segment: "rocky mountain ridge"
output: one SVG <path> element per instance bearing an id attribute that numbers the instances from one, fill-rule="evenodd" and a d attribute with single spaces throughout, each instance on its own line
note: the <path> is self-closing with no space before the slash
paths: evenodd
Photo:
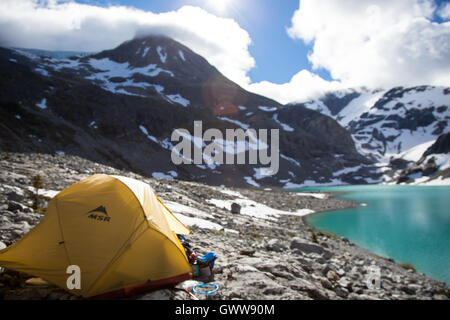
<path id="1" fill-rule="evenodd" d="M 345 91 L 331 92 L 316 100 L 310 101 L 301 105 L 320 112 L 335 119 L 351 134 L 357 149 L 360 153 L 379 163 L 378 165 L 383 174 L 377 182 L 388 182 L 395 181 L 401 175 L 405 175 L 401 171 L 421 159 L 428 147 L 450 131 L 450 87 L 419 86 L 407 88 L 398 87 L 387 90 L 350 89 Z M 436 157 L 440 159 L 438 170 L 445 170 L 449 164 L 448 157 L 443 158 L 437 154 L 448 154 L 448 152 L 437 152 Z M 356 167 L 350 170 L 357 175 L 359 169 Z M 409 179 L 402 178 L 399 182 L 404 182 Z M 433 178 L 439 178 L 438 174 Z"/>
<path id="2" fill-rule="evenodd" d="M 307 108 L 283 106 L 272 100 L 246 91 L 226 78 L 203 58 L 181 44 L 162 36 L 150 36 L 127 41 L 116 48 L 95 54 L 61 59 L 36 55 L 24 50 L 0 48 L 0 113 L 2 134 L 0 148 L 6 151 L 60 153 L 78 155 L 88 159 L 145 174 L 206 182 L 217 185 L 258 186 L 266 185 L 289 186 L 299 184 L 356 182 L 351 176 L 337 177 L 334 172 L 363 163 L 366 176 L 379 177 L 380 173 L 370 160 L 358 154 L 350 135 L 333 120 Z M 216 128 L 225 133 L 226 129 L 278 129 L 280 137 L 280 170 L 276 176 L 264 176 L 260 173 L 262 165 L 173 165 L 170 155 L 175 143 L 170 140 L 172 132 L 179 128 L 186 128 L 192 135 L 194 119 L 202 121 L 203 129 Z M 259 141 L 255 139 L 245 145 L 246 150 Z"/>

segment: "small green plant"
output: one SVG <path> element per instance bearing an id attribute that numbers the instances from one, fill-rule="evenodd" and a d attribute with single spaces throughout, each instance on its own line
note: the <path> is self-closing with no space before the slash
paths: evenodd
<path id="1" fill-rule="evenodd" d="M 450 290 L 439 289 L 441 290 L 437 291 L 437 294 L 443 295 L 447 297 L 448 298 L 450 298 Z"/>
<path id="2" fill-rule="evenodd" d="M 400 264 L 400 266 L 406 269 L 412 270 L 415 274 L 416 272 L 416 271 L 415 267 L 408 263 L 404 263 Z"/>
<path id="3" fill-rule="evenodd" d="M 288 232 L 287 235 L 288 237 L 292 238 L 296 236 L 296 233 L 290 232 Z"/>
<path id="4" fill-rule="evenodd" d="M 318 241 L 316 233 L 315 234 L 314 230 L 311 230 L 312 235 L 311 233 L 311 235 L 312 239 L 311 239 L 313 243 L 318 243 Z"/>
<path id="5" fill-rule="evenodd" d="M 33 211 L 34 213 L 38 213 L 42 214 L 46 213 L 46 209 L 38 206 L 35 210 L 34 208 Z"/>
<path id="6" fill-rule="evenodd" d="M 39 189 L 43 188 L 43 183 L 41 178 L 40 175 L 37 175 L 32 177 L 32 185 L 34 189 L 33 196 L 33 209 L 36 210 L 39 208 L 40 197 L 39 196 Z"/>
<path id="7" fill-rule="evenodd" d="M 319 235 L 322 236 L 333 239 L 337 240 L 336 239 L 338 238 L 336 234 L 334 234 L 327 232 L 319 232 Z"/>

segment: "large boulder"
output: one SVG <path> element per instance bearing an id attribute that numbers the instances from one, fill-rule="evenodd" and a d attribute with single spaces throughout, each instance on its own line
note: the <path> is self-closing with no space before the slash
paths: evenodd
<path id="1" fill-rule="evenodd" d="M 25 197 L 23 192 L 18 191 L 14 190 L 14 191 L 9 192 L 7 196 L 7 199 L 10 201 L 20 202 L 20 201 L 24 200 Z"/>
<path id="2" fill-rule="evenodd" d="M 234 214 L 240 214 L 241 206 L 238 204 L 233 202 L 231 205 L 231 212 Z"/>
<path id="3" fill-rule="evenodd" d="M 291 242 L 290 248 L 295 252 L 305 254 L 309 254 L 313 253 L 316 254 L 321 255 L 326 258 L 330 257 L 330 252 L 326 250 L 321 246 L 316 244 L 310 243 L 300 238 L 294 238 Z"/>
<path id="4" fill-rule="evenodd" d="M 281 252 L 286 250 L 287 249 L 283 242 L 279 239 L 272 239 L 267 242 L 266 249 L 270 251 Z"/>
<path id="5" fill-rule="evenodd" d="M 10 200 L 9 202 L 8 200 L 8 211 L 17 212 L 23 212 L 30 213 L 33 211 L 30 208 L 18 202 Z"/>

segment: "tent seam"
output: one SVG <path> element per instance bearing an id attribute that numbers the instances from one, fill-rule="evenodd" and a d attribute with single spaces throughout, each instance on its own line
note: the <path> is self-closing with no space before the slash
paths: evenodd
<path id="1" fill-rule="evenodd" d="M 156 193 L 153 192 L 153 193 L 161 205 L 167 210 L 168 210 L 169 214 L 170 212 L 172 216 L 179 222 L 184 226 L 185 226 L 188 231 L 189 229 L 190 234 L 194 233 L 180 221 L 168 207 L 167 209 L 167 207 L 159 198 L 156 194 Z"/>
<path id="2" fill-rule="evenodd" d="M 66 245 L 63 229 L 62 227 L 60 213 L 58 207 L 58 200 L 55 196 L 54 201 L 55 199 L 55 207 L 58 219 L 58 221 L 60 232 L 62 239 L 63 244 L 66 255 L 67 260 L 70 266 L 71 265 L 72 265 L 71 261 Z"/>
<path id="3" fill-rule="evenodd" d="M 186 252 L 181 250 L 181 248 L 162 232 L 155 226 L 149 222 L 145 214 L 145 211 L 143 207 L 138 198 L 131 188 L 125 183 L 116 177 L 112 176 L 113 178 L 117 180 L 124 185 L 133 194 L 135 198 L 138 202 L 142 210 L 142 213 L 144 217 L 144 220 L 147 221 L 148 227 L 160 233 L 165 237 L 172 243 L 173 243 L 186 259 L 186 260 L 189 264 L 186 254 Z M 152 192 L 157 198 L 157 200 L 161 203 L 160 199 L 157 197 L 152 188 L 150 188 Z M 170 210 L 169 212 L 173 215 L 173 214 Z M 186 227 L 190 232 L 191 230 Z M 171 229 L 170 232 L 174 233 Z"/>
<path id="4" fill-rule="evenodd" d="M 145 229 L 135 240 L 133 243 L 139 239 L 146 231 L 150 229 L 160 234 L 165 238 L 173 245 L 178 249 L 178 251 L 182 253 L 182 255 L 185 259 L 189 266 L 189 263 L 186 257 L 186 254 L 181 251 L 180 248 L 163 233 L 158 230 L 154 228 L 148 227 L 150 228 Z M 117 260 L 119 258 L 126 252 L 130 249 L 131 245 L 130 247 L 123 251 L 121 255 L 114 258 L 108 265 L 102 273 L 106 272 Z M 89 291 L 93 286 L 95 284 L 99 281 L 101 277 L 99 277 L 89 288 L 87 292 L 88 295 Z M 131 284 L 126 287 L 131 286 L 133 286 Z M 153 280 L 149 279 L 147 279 L 151 281 Z M 140 283 L 135 283 L 138 284 Z M 106 293 L 108 292 L 103 292 Z M 99 293 L 102 294 L 104 293 Z"/>
<path id="5" fill-rule="evenodd" d="M 143 223 L 142 221 L 136 228 L 130 235 L 130 236 L 124 243 L 117 251 L 114 256 L 108 263 L 105 267 L 100 274 L 100 275 L 91 285 L 86 292 L 87 295 L 92 288 L 92 287 L 98 283 L 98 282 L 113 264 L 119 258 L 127 251 L 128 251 L 131 246 L 132 242 L 133 243 L 140 237 L 145 233 L 145 231 L 149 229 L 149 228 L 144 229 L 135 239 L 135 241 L 131 242 L 130 241 L 134 234 L 140 227 Z M 122 249 L 126 247 L 126 246 L 130 246 L 123 251 L 122 250 L 122 254 L 119 255 Z"/>

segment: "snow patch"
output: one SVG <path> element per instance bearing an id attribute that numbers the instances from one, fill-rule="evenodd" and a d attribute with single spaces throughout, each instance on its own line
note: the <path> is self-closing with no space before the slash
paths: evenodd
<path id="1" fill-rule="evenodd" d="M 40 68 L 35 68 L 34 71 L 44 76 L 48 77 L 49 75 L 48 71 L 44 69 Z"/>
<path id="2" fill-rule="evenodd" d="M 47 109 L 47 102 L 46 98 L 43 98 L 43 99 L 40 103 L 36 104 L 37 107 L 41 109 Z"/>
<path id="3" fill-rule="evenodd" d="M 245 176 L 244 179 L 247 183 L 256 187 L 260 187 L 260 185 L 252 179 L 253 178 L 249 176 Z"/>
<path id="4" fill-rule="evenodd" d="M 333 176 L 337 177 L 338 176 L 350 173 L 353 173 L 359 171 L 363 166 L 361 165 L 357 165 L 359 166 L 350 167 L 342 169 L 333 173 Z"/>
<path id="5" fill-rule="evenodd" d="M 190 103 L 190 101 L 184 98 L 179 94 L 175 94 L 173 95 L 166 95 L 167 98 L 172 102 L 180 104 L 185 107 L 188 107 Z"/>
<path id="6" fill-rule="evenodd" d="M 46 197 L 51 198 L 55 197 L 60 191 L 53 190 L 49 189 L 38 189 L 37 191 L 37 195 Z M 27 189 L 32 192 L 35 193 L 36 191 L 34 187 L 29 186 Z"/>
<path id="7" fill-rule="evenodd" d="M 275 107 L 259 106 L 258 109 L 262 110 L 260 111 L 271 112 L 275 111 L 278 109 Z"/>
<path id="8" fill-rule="evenodd" d="M 167 174 L 160 172 L 153 172 L 152 175 L 153 178 L 160 179 L 166 179 L 173 180 L 173 176 L 169 174 Z"/>
<path id="9" fill-rule="evenodd" d="M 139 128 L 143 134 L 147 136 L 147 138 L 158 144 L 160 144 L 160 141 L 155 137 L 149 134 L 147 130 L 144 126 L 140 125 L 139 124 Z"/>
<path id="10" fill-rule="evenodd" d="M 143 52 L 142 55 L 143 58 L 146 56 L 150 49 L 150 47 L 146 47 Z"/>
<path id="11" fill-rule="evenodd" d="M 299 164 L 301 163 L 296 160 L 283 154 L 280 154 L 280 157 L 300 167 L 301 165 Z"/>
<path id="12" fill-rule="evenodd" d="M 286 183 L 283 187 L 283 188 L 288 189 L 298 188 L 309 187 L 331 186 L 349 185 L 348 184 L 339 179 L 333 179 L 329 182 L 322 183 L 312 180 L 304 180 L 303 184 L 298 184 L 290 182 Z"/>
<path id="13" fill-rule="evenodd" d="M 275 221 L 281 216 L 283 215 L 302 216 L 313 213 L 315 211 L 308 209 L 299 209 L 294 212 L 287 211 L 275 209 L 263 204 L 249 199 L 245 197 L 242 197 L 231 200 L 211 199 L 205 200 L 219 208 L 223 208 L 230 211 L 232 203 L 238 203 L 241 207 L 240 214 L 249 216 L 260 219 Z"/>
<path id="14" fill-rule="evenodd" d="M 180 57 L 183 61 L 186 61 L 184 54 L 182 50 L 179 50 L 178 53 Z"/>
<path id="15" fill-rule="evenodd" d="M 256 180 L 259 180 L 273 175 L 272 170 L 271 168 L 253 168 L 253 169 L 255 172 L 253 176 Z"/>
<path id="16" fill-rule="evenodd" d="M 166 63 L 167 58 L 167 54 L 163 49 L 162 47 L 158 46 L 157 48 L 157 52 L 160 58 L 160 60 L 163 64 Z"/>
<path id="17" fill-rule="evenodd" d="M 278 120 L 278 113 L 277 113 L 273 115 L 273 120 L 280 125 L 283 129 L 284 130 L 289 132 L 293 132 L 294 130 L 295 129 L 286 124 L 282 123 Z"/>
<path id="18" fill-rule="evenodd" d="M 225 117 L 218 117 L 220 120 L 227 121 L 234 124 L 238 125 L 240 127 L 245 130 L 249 129 L 251 127 L 247 124 L 245 124 L 237 120 L 232 119 Z"/>
<path id="19" fill-rule="evenodd" d="M 434 140 L 420 144 L 405 151 L 399 155 L 399 158 L 409 161 L 417 162 L 422 156 L 425 152 L 435 141 L 436 140 Z"/>
<path id="20" fill-rule="evenodd" d="M 445 178 L 444 180 L 442 176 L 439 176 L 439 177 L 430 181 L 429 181 L 422 183 L 421 184 L 421 185 L 434 186 L 450 186 L 450 178 Z"/>
<path id="21" fill-rule="evenodd" d="M 328 197 L 328 195 L 324 193 L 300 192 L 295 192 L 294 194 L 298 196 L 308 196 L 313 197 L 319 199 L 327 199 Z"/>

